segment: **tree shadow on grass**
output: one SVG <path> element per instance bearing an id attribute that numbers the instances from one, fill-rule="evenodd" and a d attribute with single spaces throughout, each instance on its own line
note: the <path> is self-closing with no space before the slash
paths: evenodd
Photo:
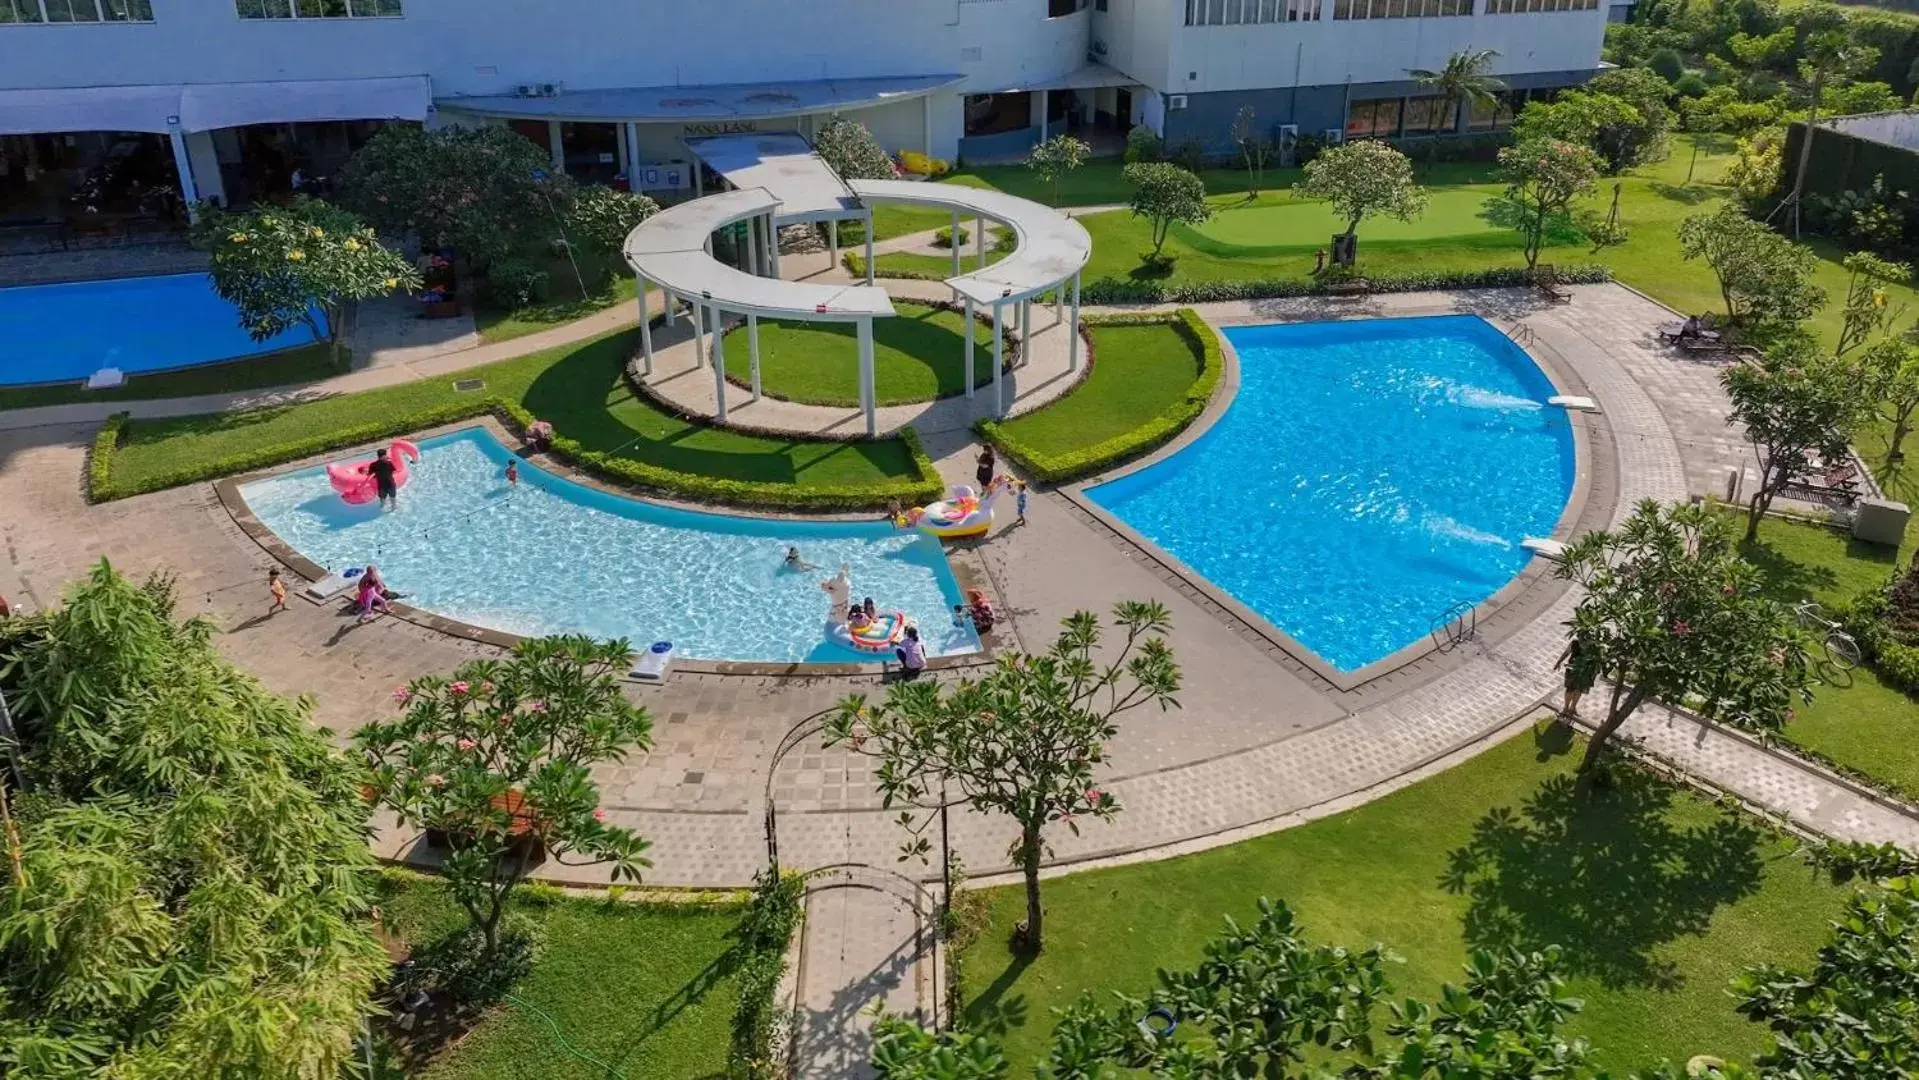
<path id="1" fill-rule="evenodd" d="M 1664 199 L 1689 205 L 1696 205 L 1704 203 L 1722 195 L 1724 190 L 1698 183 L 1683 185 L 1677 185 L 1661 181 L 1651 181 L 1648 186 L 1651 191 Z"/>
<path id="2" fill-rule="evenodd" d="M 1740 554 L 1760 571 L 1763 592 L 1772 599 L 1788 603 L 1796 602 L 1809 598 L 1816 592 L 1837 587 L 1838 577 L 1833 568 L 1799 562 L 1781 553 L 1763 540 L 1740 542 Z"/>
<path id="3" fill-rule="evenodd" d="M 1687 798 L 1671 785 L 1638 769 L 1617 768 L 1602 785 L 1563 775 L 1545 781 L 1520 809 L 1495 807 L 1476 824 L 1471 842 L 1451 853 L 1441 886 L 1470 899 L 1463 932 L 1469 947 L 1538 949 L 1558 944 L 1569 973 L 1591 977 L 1609 988 L 1646 987 L 1672 991 L 1683 984 L 1683 974 L 1661 954 L 1662 946 L 1684 936 L 1704 934 L 1716 911 L 1758 890 L 1763 868 L 1760 830 L 1730 814 L 1720 813 L 1696 825 L 1676 820 L 1675 803 Z"/>
<path id="4" fill-rule="evenodd" d="M 1012 1029 L 1022 1027 L 1028 1022 L 1030 1010 L 1025 995 L 1010 992 L 1033 961 L 1031 954 L 1008 943 L 1007 967 L 986 988 L 966 1001 L 963 1020 L 967 1030 L 1001 1038 Z"/>

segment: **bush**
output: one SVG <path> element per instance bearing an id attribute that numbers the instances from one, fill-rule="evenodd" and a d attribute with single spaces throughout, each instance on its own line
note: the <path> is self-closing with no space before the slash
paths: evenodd
<path id="1" fill-rule="evenodd" d="M 489 298 L 498 306 L 508 311 L 546 302 L 552 295 L 550 275 L 547 269 L 527 259 L 515 256 L 500 259 L 493 263 L 487 276 Z"/>
<path id="2" fill-rule="evenodd" d="M 1127 164 L 1156 161 L 1160 159 L 1163 149 L 1163 143 L 1159 136 L 1148 127 L 1141 125 L 1131 128 L 1127 134 L 1123 160 Z"/>
<path id="3" fill-rule="evenodd" d="M 1709 88 L 1703 77 L 1696 72 L 1687 71 L 1674 84 L 1674 92 L 1685 98 L 1701 98 L 1709 92 Z"/>
<path id="4" fill-rule="evenodd" d="M 1175 283 L 1106 278 L 1086 284 L 1081 297 L 1086 304 L 1126 304 L 1193 303 L 1281 298 L 1308 295 L 1323 291 L 1320 283 L 1307 279 L 1280 279 Z M 1532 281 L 1524 267 L 1501 267 L 1472 271 L 1403 273 L 1365 276 L 1373 292 L 1391 292 L 1529 286 Z M 1558 280 L 1571 284 L 1599 283 L 1611 280 L 1609 269 L 1602 266 L 1558 266 Z"/>
<path id="5" fill-rule="evenodd" d="M 955 246 L 963 246 L 970 242 L 971 236 L 970 230 L 963 226 L 959 228 L 956 242 L 951 226 L 937 230 L 934 242 L 935 246 L 949 249 Z"/>
<path id="6" fill-rule="evenodd" d="M 1677 83 L 1686 73 L 1683 57 L 1673 48 L 1661 48 L 1656 50 L 1648 57 L 1646 66 L 1670 83 Z"/>
<path id="7" fill-rule="evenodd" d="M 396 971 L 395 989 L 404 995 L 416 990 L 447 995 L 464 1004 L 485 1004 L 497 1001 L 530 972 L 540 952 L 541 940 L 537 927 L 522 916 L 510 914 L 501 922 L 498 947 L 489 954 L 482 932 L 470 924 L 414 952 L 411 960 Z"/>
<path id="8" fill-rule="evenodd" d="M 758 879 L 754 897 L 734 934 L 738 966 L 739 998 L 733 1020 L 728 1075 L 746 1080 L 766 1080 L 787 1075 L 778 1065 L 781 1011 L 776 1000 L 778 985 L 785 972 L 785 954 L 800 920 L 806 878 L 798 873 L 775 877 L 764 870 Z"/>
<path id="9" fill-rule="evenodd" d="M 98 502 L 110 496 L 101 494 L 112 490 L 112 463 L 120 442 L 121 434 L 130 418 L 130 412 L 122 411 L 109 416 L 95 437 L 89 453 L 87 475 L 89 500 Z"/>
<path id="10" fill-rule="evenodd" d="M 584 248 L 602 256 L 611 256 L 619 253 L 628 234 L 643 221 L 659 210 L 657 203 L 645 194 L 618 191 L 598 185 L 581 189 L 566 212 L 567 232 L 572 239 Z"/>
<path id="11" fill-rule="evenodd" d="M 1023 444 L 998 421 L 981 421 L 977 430 L 1037 480 L 1057 484 L 1089 475 L 1157 448 L 1178 435 L 1203 413 L 1223 372 L 1223 354 L 1216 333 L 1190 308 L 1167 314 L 1145 313 L 1105 317 L 1086 317 L 1086 326 L 1168 324 L 1175 326 L 1201 351 L 1201 371 L 1183 398 L 1159 416 L 1126 433 L 1070 453 L 1045 455 Z M 1097 362 L 1089 347 L 1088 368 Z"/>

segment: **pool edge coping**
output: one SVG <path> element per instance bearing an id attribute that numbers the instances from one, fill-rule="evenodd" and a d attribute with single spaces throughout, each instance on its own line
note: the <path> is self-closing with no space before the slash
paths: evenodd
<path id="1" fill-rule="evenodd" d="M 1509 328 L 1524 321 L 1482 311 L 1439 308 L 1391 312 L 1321 312 L 1310 318 L 1289 318 L 1274 314 L 1250 314 L 1219 319 L 1200 311 L 1200 316 L 1219 341 L 1225 363 L 1220 384 L 1200 417 L 1172 440 L 1149 454 L 1058 488 L 1059 495 L 1205 597 L 1337 691 L 1349 693 L 1452 647 L 1437 640 L 1438 628 L 1387 655 L 1351 671 L 1338 670 L 1316 652 L 1092 500 L 1086 493 L 1092 488 L 1129 476 L 1175 456 L 1211 431 L 1235 401 L 1241 384 L 1239 357 L 1223 329 L 1229 327 L 1435 317 L 1441 315 L 1472 315 L 1491 326 L 1538 369 L 1558 395 L 1587 389 L 1583 377 L 1555 350 L 1533 336 L 1530 348 L 1513 338 Z M 1587 502 L 1594 482 L 1592 424 L 1604 422 L 1604 414 L 1566 408 L 1573 445 L 1574 472 L 1571 491 L 1548 537 L 1569 540 L 1588 510 Z M 1460 617 L 1476 627 L 1550 577 L 1549 560 L 1536 552 L 1523 569 Z"/>
<path id="2" fill-rule="evenodd" d="M 239 491 L 245 484 L 311 468 L 316 464 L 368 451 L 393 441 L 380 439 L 213 481 L 215 497 L 237 527 L 272 558 L 311 583 L 327 577 L 330 572 L 295 549 L 257 517 Z M 677 657 L 669 670 L 708 675 L 783 678 L 890 675 L 897 666 L 888 661 L 831 663 L 704 660 Z M 399 600 L 390 604 L 392 614 L 405 622 L 460 639 L 511 651 L 528 638 L 440 615 Z M 573 482 L 615 497 L 701 513 L 767 519 L 769 515 L 635 496 L 544 454 L 537 465 Z M 994 630 L 979 634 L 981 648 L 975 653 L 927 658 L 926 672 L 942 672 L 986 667 L 997 663 L 997 654 L 1006 645 L 999 621 Z M 400 437 L 418 441 L 471 430 L 482 431 L 515 456 L 526 445 L 492 417 L 480 417 L 441 425 Z M 956 550 L 941 542 L 942 553 L 961 593 L 978 586 L 992 590 L 983 568 L 955 561 Z M 811 516 L 790 514 L 775 517 L 793 520 L 871 521 L 870 515 Z M 299 594 L 319 608 L 335 602 L 335 598 L 314 600 Z M 644 685 L 652 680 L 626 679 Z"/>

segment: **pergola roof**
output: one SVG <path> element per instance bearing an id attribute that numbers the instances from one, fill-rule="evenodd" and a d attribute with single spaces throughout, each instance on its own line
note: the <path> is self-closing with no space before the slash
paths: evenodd
<path id="1" fill-rule="evenodd" d="M 895 312 L 884 288 L 797 282 L 751 275 L 715 260 L 704 248 L 710 234 L 738 221 L 780 211 L 781 201 L 760 187 L 713 195 L 672 206 L 645 220 L 629 234 L 622 248 L 625 260 L 635 273 L 677 295 L 706 302 L 723 310 L 769 317 L 848 322 L 873 317 L 892 316 Z"/>
<path id="2" fill-rule="evenodd" d="M 736 84 L 567 90 L 549 98 L 502 95 L 440 98 L 439 106 L 482 115 L 592 121 L 693 122 L 769 118 L 863 107 L 921 97 L 964 80 L 961 74 L 930 75 Z"/>
<path id="3" fill-rule="evenodd" d="M 945 283 L 963 296 L 982 304 L 1003 303 L 1031 298 L 1070 281 L 1090 260 L 1091 238 L 1079 222 L 1051 207 L 1002 192 L 958 185 L 895 180 L 854 180 L 847 183 L 864 200 L 902 202 L 957 211 L 963 216 L 981 216 L 1013 230 L 1018 244 L 1012 254 L 988 267 L 947 279 Z"/>
<path id="4" fill-rule="evenodd" d="M 865 211 L 849 187 L 815 152 L 805 138 L 795 133 L 751 133 L 683 139 L 684 145 L 737 189 L 762 188 L 778 197 L 780 207 L 775 221 L 779 224 L 864 216 Z"/>

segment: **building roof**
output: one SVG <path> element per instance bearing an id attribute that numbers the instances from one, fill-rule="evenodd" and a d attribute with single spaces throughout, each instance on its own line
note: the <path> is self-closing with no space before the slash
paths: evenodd
<path id="1" fill-rule="evenodd" d="M 0 134 L 76 131 L 140 131 L 164 133 L 175 127 L 190 132 L 253 124 L 366 119 L 425 119 L 431 102 L 428 78 L 423 75 L 381 78 L 190 84 L 167 84 L 0 90 Z"/>
<path id="2" fill-rule="evenodd" d="M 947 279 L 945 284 L 978 303 L 989 304 L 1028 299 L 1071 280 L 1089 261 L 1092 246 L 1089 234 L 1078 221 L 1048 206 L 1002 192 L 958 185 L 896 180 L 852 180 L 847 183 L 864 200 L 902 202 L 959 211 L 961 216 L 982 216 L 1014 231 L 1017 248 L 1005 258 L 985 268 Z"/>
<path id="3" fill-rule="evenodd" d="M 805 138 L 793 133 L 750 133 L 685 139 L 684 143 L 694 155 L 738 189 L 762 188 L 779 201 L 778 224 L 863 216 L 863 206 L 845 182 L 817 155 Z"/>
<path id="4" fill-rule="evenodd" d="M 492 116 L 590 121 L 688 122 L 760 119 L 867 106 L 921 97 L 960 82 L 965 76 L 955 74 L 689 86 L 667 86 L 563 91 L 547 98 L 505 95 L 440 98 L 439 107 Z"/>
<path id="5" fill-rule="evenodd" d="M 1093 62 L 1054 78 L 1012 85 L 993 91 L 999 93 L 1081 90 L 1138 85 L 1139 80 L 1107 65 Z"/>

